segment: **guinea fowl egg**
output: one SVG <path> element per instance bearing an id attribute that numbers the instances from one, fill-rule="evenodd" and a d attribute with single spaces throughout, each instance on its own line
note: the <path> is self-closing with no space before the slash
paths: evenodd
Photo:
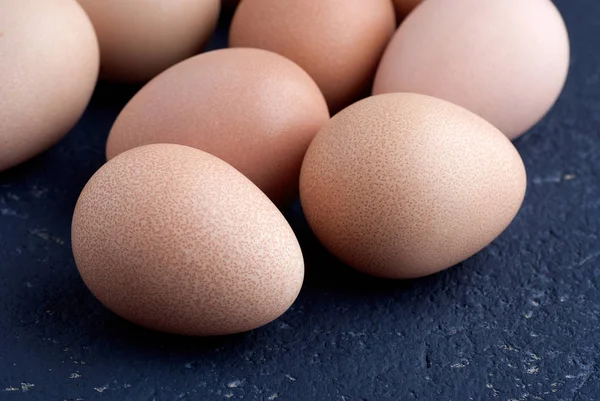
<path id="1" fill-rule="evenodd" d="M 89 15 L 97 32 L 101 50 L 101 76 L 109 80 L 131 82 L 147 81 L 169 67 L 198 53 L 208 41 L 214 31 L 220 11 L 220 0 L 173 1 L 169 0 L 136 1 L 128 0 L 78 0 Z"/>
<path id="2" fill-rule="evenodd" d="M 307 220 L 316 235 L 333 254 L 352 267 L 372 275 L 390 278 L 411 278 L 428 275 L 449 267 L 469 257 L 487 245 L 506 228 L 519 210 L 526 189 L 526 176 L 523 163 L 517 151 L 507 138 L 489 123 L 469 111 L 445 101 L 423 95 L 398 93 L 371 97 L 357 103 L 339 113 L 318 133 L 308 150 L 301 170 L 300 195 Z"/>
<path id="3" fill-rule="evenodd" d="M 99 59 L 98 43 L 91 23 L 85 13 L 75 0 L 0 0 L 0 171 L 10 168 L 35 156 L 58 142 L 78 121 L 90 100 L 98 77 Z"/>
<path id="4" fill-rule="evenodd" d="M 103 166 L 87 183 L 77 203 L 72 222 L 72 245 L 77 266 L 86 285 L 105 306 L 131 322 L 156 330 L 185 335 L 223 335 L 251 330 L 274 320 L 286 311 L 298 295 L 304 276 L 303 257 L 294 233 L 280 212 L 259 189 L 240 173 L 220 159 L 196 149 L 175 144 L 158 144 L 140 147 L 121 154 Z"/>
<path id="5" fill-rule="evenodd" d="M 239 48 L 212 51 L 187 60 L 169 69 L 146 85 L 129 103 L 120 114 L 111 131 L 107 143 L 107 155 L 109 159 L 133 147 L 154 143 L 175 143 L 195 147 L 219 157 L 246 175 L 278 205 L 283 206 L 297 198 L 299 173 L 303 157 L 312 139 L 329 118 L 326 102 L 316 84 L 305 71 L 288 59 L 265 50 Z"/>
<path id="6" fill-rule="evenodd" d="M 283 55 L 297 63 L 311 75 L 323 92 L 333 114 L 357 99 L 368 91 L 382 54 L 396 26 L 394 9 L 391 0 L 243 0 L 238 7 L 231 25 L 230 34 L 230 46 L 235 47 L 254 47 L 269 50 Z"/>
<path id="7" fill-rule="evenodd" d="M 486 119 L 511 139 L 523 134 L 543 117 L 557 100 L 565 83 L 569 66 L 569 40 L 565 25 L 559 12 L 550 0 L 426 0 L 409 15 L 400 26 L 385 52 L 375 79 L 373 93 L 412 92 L 438 97 L 464 107 Z"/>

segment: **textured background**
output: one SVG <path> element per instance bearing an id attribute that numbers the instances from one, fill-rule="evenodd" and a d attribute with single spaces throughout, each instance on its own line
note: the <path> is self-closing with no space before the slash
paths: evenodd
<path id="1" fill-rule="evenodd" d="M 600 399 L 600 226 L 600 0 L 556 0 L 570 29 L 572 45 L 572 69 L 565 92 L 552 112 L 534 130 L 516 142 L 528 168 L 529 186 L 523 209 L 509 229 L 487 249 L 459 266 L 432 277 L 408 282 L 379 281 L 359 275 L 336 262 L 316 242 L 297 209 L 287 214 L 305 249 L 307 277 L 302 293 L 293 308 L 275 323 L 243 335 L 217 339 L 183 339 L 153 333 L 131 325 L 108 312 L 88 292 L 77 274 L 69 246 L 71 214 L 81 188 L 103 162 L 104 141 L 114 118 L 136 88 L 101 84 L 81 123 L 56 147 L 33 161 L 0 175 L 0 400 L 221 400 L 225 399 L 280 400 L 551 400 L 588 401 Z M 213 48 L 225 44 L 225 22 L 213 43 Z"/>

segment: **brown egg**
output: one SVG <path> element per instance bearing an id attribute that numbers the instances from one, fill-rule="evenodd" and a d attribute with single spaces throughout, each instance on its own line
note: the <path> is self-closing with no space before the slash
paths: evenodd
<path id="1" fill-rule="evenodd" d="M 489 123 L 463 108 L 435 98 L 413 94 L 386 94 L 365 99 L 340 112 L 318 134 L 309 148 L 301 171 L 300 196 L 306 217 L 315 234 L 332 253 L 349 265 L 368 274 L 389 278 L 412 278 L 428 275 L 449 267 L 469 257 L 487 245 L 506 228 L 520 208 L 526 188 L 526 176 L 522 160 L 511 142 Z"/>
<path id="2" fill-rule="evenodd" d="M 398 19 L 406 17 L 417 5 L 424 0 L 393 0 L 394 6 L 395 6 Z"/>
<path id="3" fill-rule="evenodd" d="M 296 62 L 314 78 L 324 94 L 332 113 L 336 112 L 356 100 L 367 91 L 372 82 L 380 57 L 395 29 L 395 18 L 393 6 L 389 0 L 244 0 L 237 9 L 230 30 L 230 46 L 235 47 L 253 47 L 267 49 L 283 55 Z"/>
<path id="4" fill-rule="evenodd" d="M 109 159 L 122 152 L 137 146 L 153 143 L 175 143 L 195 147 L 210 153 L 226 161 L 243 173 L 280 206 L 297 198 L 299 173 L 303 157 L 312 139 L 329 118 L 326 103 L 316 84 L 301 68 L 289 60 L 274 53 L 257 49 L 224 49 L 206 53 L 180 63 L 159 76 L 142 89 L 122 111 L 112 129 L 107 144 L 107 155 Z"/>
<path id="5" fill-rule="evenodd" d="M 205 45 L 214 31 L 220 11 L 220 0 L 173 1 L 169 0 L 135 1 L 127 0 L 78 0 L 89 15 L 97 32 L 101 51 L 101 76 L 109 80 L 129 82 L 139 82 L 149 80 L 167 68 L 198 53 Z"/>
<path id="6" fill-rule="evenodd" d="M 75 125 L 89 102 L 98 77 L 99 59 L 98 45 L 92 25 L 82 9 L 75 0 L 0 0 L 0 171 L 10 168 L 44 151 L 56 143 Z"/>
<path id="7" fill-rule="evenodd" d="M 569 41 L 564 22 L 553 3 L 548 0 L 427 0 L 410 14 L 401 25 L 388 47 L 382 60 L 375 80 L 373 93 L 410 92 L 435 96 L 462 106 L 483 117 L 512 139 L 524 133 L 545 115 L 557 99 L 564 85 L 569 65 Z"/>
<path id="8" fill-rule="evenodd" d="M 136 148 L 111 160 L 94 175 L 83 190 L 75 210 L 72 227 L 73 250 L 78 269 L 90 290 L 108 308 L 131 322 L 156 330 L 185 335 L 219 335 L 247 331 L 272 321 L 285 312 L 296 298 L 302 285 L 304 270 L 302 253 L 292 230 L 280 212 L 258 188 L 232 167 L 215 157 L 201 151 L 180 145 L 160 144 Z"/>

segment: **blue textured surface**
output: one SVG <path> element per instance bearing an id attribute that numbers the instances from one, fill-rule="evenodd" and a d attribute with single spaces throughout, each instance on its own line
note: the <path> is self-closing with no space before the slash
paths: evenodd
<path id="1" fill-rule="evenodd" d="M 365 277 L 340 265 L 318 245 L 297 209 L 287 214 L 304 247 L 308 278 L 294 307 L 276 322 L 247 334 L 217 339 L 183 339 L 149 332 L 131 325 L 107 311 L 89 293 L 77 274 L 70 248 L 70 221 L 77 197 L 87 180 L 102 165 L 105 138 L 115 116 L 137 88 L 101 85 L 82 121 L 58 146 L 34 160 L 0 176 L 0 400 L 221 400 L 225 399 L 280 400 L 553 400 L 588 401 L 600 399 L 600 226 L 600 0 L 556 0 L 569 26 L 572 44 L 572 70 L 564 95 L 545 120 L 516 144 L 528 167 L 529 185 L 523 209 L 509 229 L 487 249 L 459 266 L 434 276 L 408 282 L 385 282 Z M 213 46 L 224 43 L 224 25 Z"/>

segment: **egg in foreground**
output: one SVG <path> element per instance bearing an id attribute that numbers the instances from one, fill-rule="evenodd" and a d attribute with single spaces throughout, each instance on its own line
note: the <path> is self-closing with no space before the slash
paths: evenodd
<path id="1" fill-rule="evenodd" d="M 346 264 L 371 275 L 388 278 L 413 278 L 428 275 L 449 267 L 473 255 L 494 240 L 510 223 L 520 208 L 526 190 L 526 175 L 523 163 L 516 149 L 503 134 L 480 117 L 454 104 L 427 96 L 412 94 L 386 94 L 365 99 L 340 112 L 316 136 L 307 153 L 301 170 L 300 193 L 303 208 L 309 224 L 324 246 Z"/>
<path id="2" fill-rule="evenodd" d="M 170 144 L 159 144 L 140 147 L 121 154 L 102 167 L 86 185 L 76 205 L 72 225 L 72 243 L 76 264 L 86 285 L 104 305 L 127 320 L 150 329 L 185 335 L 223 335 L 251 330 L 274 320 L 286 311 L 296 298 L 301 288 L 304 272 L 303 257 L 294 233 L 279 211 L 260 190 L 240 173 L 220 159 L 193 148 Z"/>

